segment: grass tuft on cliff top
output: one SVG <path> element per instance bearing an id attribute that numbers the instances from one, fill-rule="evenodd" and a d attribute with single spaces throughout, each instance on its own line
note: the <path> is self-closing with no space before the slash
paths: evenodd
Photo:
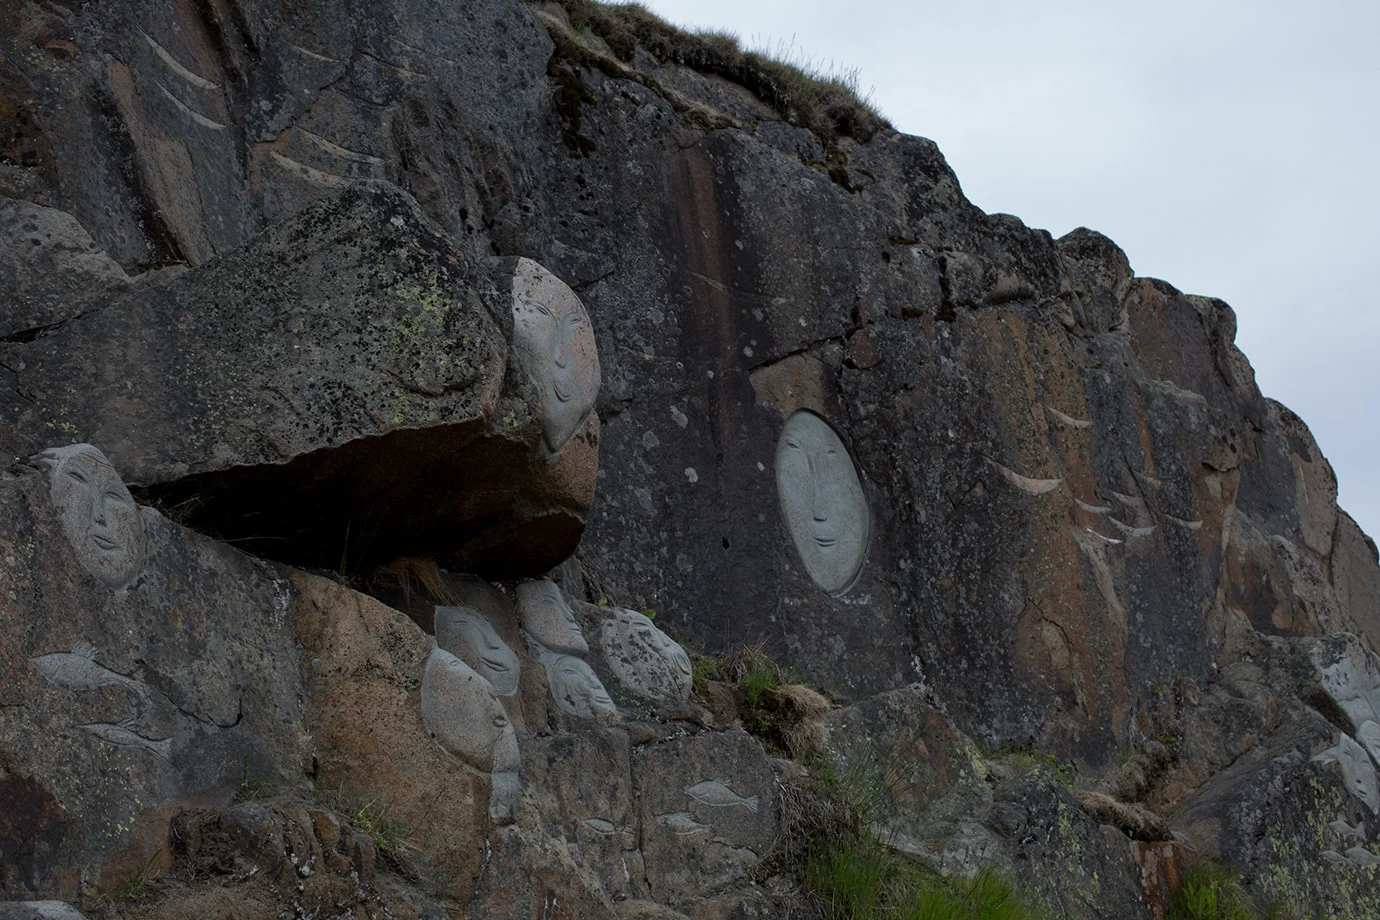
<path id="1" fill-rule="evenodd" d="M 605 4 L 587 0 L 555 0 L 565 11 L 572 29 L 579 33 L 587 29 L 599 37 L 622 63 L 631 63 L 639 45 L 661 61 L 681 65 L 740 84 L 778 113 L 786 122 L 812 130 L 828 148 L 845 136 L 866 141 L 890 124 L 859 90 L 856 69 L 833 73 L 807 63 L 791 63 L 758 51 L 745 50 L 733 34 L 715 31 L 686 32 L 664 21 L 639 4 Z"/>

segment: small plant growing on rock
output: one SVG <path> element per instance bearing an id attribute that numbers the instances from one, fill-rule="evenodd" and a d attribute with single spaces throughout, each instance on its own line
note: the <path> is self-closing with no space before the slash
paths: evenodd
<path id="1" fill-rule="evenodd" d="M 140 903 L 150 897 L 158 891 L 156 881 L 159 874 L 153 867 L 162 850 L 156 850 L 147 861 L 113 886 L 100 892 L 92 907 L 98 909 L 115 905 Z"/>

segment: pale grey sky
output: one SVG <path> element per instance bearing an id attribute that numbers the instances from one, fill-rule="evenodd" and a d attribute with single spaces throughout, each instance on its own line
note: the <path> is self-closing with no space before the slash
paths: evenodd
<path id="1" fill-rule="evenodd" d="M 1232 304 L 1239 318 L 1238 342 L 1255 367 L 1261 389 L 1302 415 L 1338 474 L 1341 504 L 1375 537 L 1380 537 L 1380 484 L 1374 476 L 1380 451 L 1380 371 L 1377 278 L 1371 274 L 1380 238 L 1380 3 L 1371 0 L 1164 0 L 1154 4 L 1119 0 L 975 0 L 901 3 L 888 0 L 648 0 L 647 6 L 678 25 L 732 31 L 749 47 L 787 47 L 819 64 L 859 68 L 861 86 L 899 130 L 936 140 L 971 200 L 985 210 L 1011 213 L 1058 236 L 1080 225 L 1102 231 L 1123 247 L 1138 274 L 1163 278 L 1186 292 L 1218 296 Z"/>

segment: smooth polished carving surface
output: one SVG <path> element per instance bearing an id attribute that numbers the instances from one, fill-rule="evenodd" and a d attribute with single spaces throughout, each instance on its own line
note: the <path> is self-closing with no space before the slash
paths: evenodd
<path id="1" fill-rule="evenodd" d="M 589 653 L 588 646 L 575 615 L 556 584 L 547 579 L 524 581 L 516 589 L 520 622 L 523 630 L 547 650 L 582 655 Z"/>
<path id="2" fill-rule="evenodd" d="M 666 706 L 683 704 L 689 697 L 693 680 L 691 664 L 687 654 L 676 642 L 656 627 L 648 617 L 635 611 L 623 609 L 617 611 L 601 625 L 601 641 L 606 661 L 620 683 L 634 694 Z"/>
<path id="3" fill-rule="evenodd" d="M 548 453 L 555 454 L 580 427 L 593 408 L 601 380 L 601 372 L 592 325 L 583 305 L 574 291 L 535 261 L 523 258 L 518 260 L 513 280 L 514 349 L 520 367 L 535 380 L 541 393 L 543 441 Z"/>
<path id="4" fill-rule="evenodd" d="M 601 681 L 590 666 L 583 660 L 572 655 L 555 652 L 545 648 L 529 634 L 528 639 L 529 648 L 545 667 L 552 701 L 558 709 L 569 715 L 584 719 L 612 719 L 617 717 L 617 710 Z"/>
<path id="5" fill-rule="evenodd" d="M 831 595 L 844 594 L 856 581 L 865 562 L 871 528 L 870 511 L 852 458 L 834 430 L 818 416 L 804 410 L 795 412 L 786 423 L 776 450 L 775 470 L 782 511 L 801 560 L 815 583 Z"/>
<path id="6" fill-rule="evenodd" d="M 496 744 L 514 732 L 504 709 L 487 681 L 457 657 L 438 647 L 432 651 L 424 670 L 421 689 L 421 712 L 425 727 L 445 749 L 481 770 L 492 772 Z"/>
<path id="7" fill-rule="evenodd" d="M 520 668 L 518 655 L 498 634 L 490 622 L 473 607 L 436 606 L 435 611 L 435 637 L 438 646 L 458 657 L 488 681 L 498 696 L 510 696 L 517 691 Z"/>
<path id="8" fill-rule="evenodd" d="M 44 450 L 38 458 L 50 468 L 50 497 L 59 514 L 65 534 L 82 566 L 92 575 L 112 588 L 123 588 L 143 569 L 146 551 L 146 536 L 140 509 L 108 460 L 99 449 L 88 443 Z"/>

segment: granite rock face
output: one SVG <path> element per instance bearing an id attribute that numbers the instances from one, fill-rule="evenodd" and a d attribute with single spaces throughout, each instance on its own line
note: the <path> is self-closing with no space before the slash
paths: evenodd
<path id="1" fill-rule="evenodd" d="M 6 897 L 75 897 L 82 872 L 123 873 L 179 808 L 221 808 L 247 757 L 290 785 L 312 778 L 386 800 L 415 827 L 420 885 L 490 915 L 770 916 L 750 882 L 780 825 L 772 760 L 733 724 L 746 702 L 723 684 L 696 700 L 675 638 L 708 653 L 754 646 L 819 690 L 797 745 L 898 770 L 886 830 L 899 848 L 945 872 L 1003 866 L 1073 917 L 1151 916 L 1181 859 L 1173 835 L 1238 867 L 1254 890 L 1339 916 L 1363 916 L 1374 853 L 1380 574 L 1375 545 L 1336 504 L 1336 479 L 1302 420 L 1258 391 L 1227 304 L 1136 275 L 1115 243 L 1086 228 L 1061 238 L 971 206 L 934 143 L 888 130 L 817 132 L 755 88 L 708 73 L 708 58 L 588 27 L 575 0 L 460 4 L 145 0 L 80 8 L 0 1 L 0 255 L 0 451 L 9 459 L 60 449 L 4 480 L 0 782 L 15 807 L 0 811 Z M 476 680 L 498 740 L 474 749 L 424 712 L 424 674 L 437 644 Z M 401 558 L 438 564 L 450 581 L 422 600 L 380 589 L 373 567 Z M 124 769 L 128 787 L 87 782 L 105 762 Z M 1015 769 L 1014 751 L 1063 768 Z M 72 446 L 85 441 L 103 449 L 107 467 Z M 655 612 L 652 633 L 630 611 Z"/>
<path id="2" fill-rule="evenodd" d="M 84 440 L 101 444 L 125 478 L 183 518 L 245 548 L 302 564 L 360 566 L 449 544 L 452 565 L 495 565 L 541 571 L 573 550 L 593 496 L 598 421 L 571 415 L 558 451 L 543 446 L 543 419 L 551 412 L 530 381 L 552 359 L 528 359 L 508 373 L 517 285 L 540 267 L 529 261 L 474 264 L 452 246 L 409 197 L 390 185 L 366 184 L 306 210 L 233 253 L 185 273 L 89 302 L 81 313 L 28 340 L 0 345 L 16 383 L 0 405 L 0 419 L 30 446 Z M 547 272 L 545 288 L 522 301 L 539 304 L 549 295 L 583 312 L 572 292 Z M 577 364 L 598 366 L 590 341 Z"/>

